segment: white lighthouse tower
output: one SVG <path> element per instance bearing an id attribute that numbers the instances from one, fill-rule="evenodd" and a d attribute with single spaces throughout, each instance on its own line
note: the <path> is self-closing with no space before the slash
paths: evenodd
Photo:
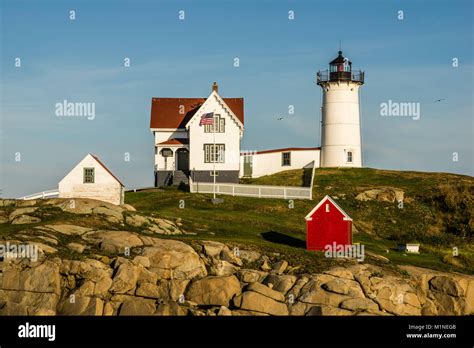
<path id="1" fill-rule="evenodd" d="M 322 88 L 323 92 L 321 132 L 321 144 L 320 167 L 362 167 L 360 122 L 359 105 L 359 89 L 364 83 L 364 71 L 352 71 L 352 63 L 342 55 L 342 51 L 338 51 L 338 57 L 329 63 L 329 70 L 317 72 L 317 84 Z"/>

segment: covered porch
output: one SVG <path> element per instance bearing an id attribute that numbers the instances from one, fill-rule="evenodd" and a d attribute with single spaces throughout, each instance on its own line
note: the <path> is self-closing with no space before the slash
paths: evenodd
<path id="1" fill-rule="evenodd" d="M 189 168 L 189 140 L 185 138 L 179 138 L 175 139 L 171 139 L 157 144 L 155 150 L 156 161 L 155 170 L 155 186 L 158 187 L 173 185 L 178 185 L 183 182 L 183 183 L 188 184 Z"/>

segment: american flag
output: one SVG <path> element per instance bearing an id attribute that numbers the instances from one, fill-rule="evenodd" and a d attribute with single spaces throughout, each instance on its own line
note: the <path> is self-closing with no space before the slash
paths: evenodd
<path id="1" fill-rule="evenodd" d="M 215 113 L 211 112 L 202 115 L 200 121 L 199 126 L 206 125 L 212 125 L 214 121 L 214 114 Z"/>

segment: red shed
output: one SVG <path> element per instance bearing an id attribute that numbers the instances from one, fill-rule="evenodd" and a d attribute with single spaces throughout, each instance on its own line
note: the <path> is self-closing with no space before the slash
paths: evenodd
<path id="1" fill-rule="evenodd" d="M 307 250 L 324 250 L 326 245 L 331 245 L 335 242 L 338 245 L 352 245 L 352 220 L 330 196 L 326 195 L 313 209 L 305 218 L 307 225 Z"/>

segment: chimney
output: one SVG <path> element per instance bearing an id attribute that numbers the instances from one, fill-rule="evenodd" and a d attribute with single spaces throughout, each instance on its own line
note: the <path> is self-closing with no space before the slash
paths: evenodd
<path id="1" fill-rule="evenodd" d="M 218 86 L 217 82 L 214 82 L 212 86 L 212 91 L 216 91 L 214 92 L 218 93 Z"/>

